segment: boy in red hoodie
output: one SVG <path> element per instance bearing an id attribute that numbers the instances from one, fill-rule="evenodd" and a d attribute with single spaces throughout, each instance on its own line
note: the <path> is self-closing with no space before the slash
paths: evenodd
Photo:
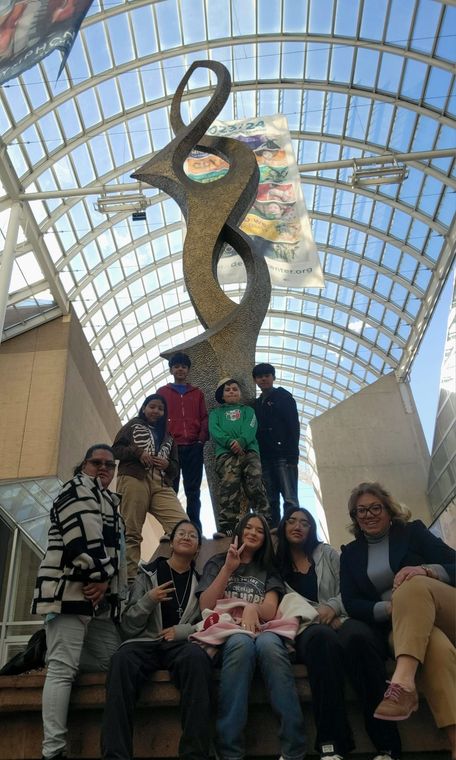
<path id="1" fill-rule="evenodd" d="M 179 352 L 170 357 L 169 365 L 174 381 L 156 391 L 166 399 L 168 410 L 168 428 L 178 447 L 178 451 L 180 470 L 173 483 L 174 490 L 178 493 L 179 487 L 180 473 L 182 472 L 183 481 L 187 504 L 187 516 L 202 530 L 200 519 L 200 492 L 203 470 L 203 452 L 204 444 L 208 438 L 208 416 L 204 396 L 200 389 L 186 382 L 191 366 L 191 360 L 187 354 Z"/>

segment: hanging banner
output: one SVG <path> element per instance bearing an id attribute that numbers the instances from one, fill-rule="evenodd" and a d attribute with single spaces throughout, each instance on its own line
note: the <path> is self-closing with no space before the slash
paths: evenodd
<path id="1" fill-rule="evenodd" d="M 0 85 L 18 76 L 57 49 L 63 53 L 63 59 L 58 74 L 60 75 L 73 45 L 82 22 L 93 0 L 0 0 Z"/>
<path id="2" fill-rule="evenodd" d="M 276 115 L 247 120 L 222 122 L 216 119 L 207 134 L 213 136 L 221 135 L 241 140 L 249 145 L 255 153 L 260 171 L 260 181 L 256 199 L 241 225 L 241 229 L 250 236 L 255 250 L 266 258 L 273 284 L 294 287 L 324 287 L 324 281 L 316 247 L 312 235 L 307 211 L 302 193 L 299 173 L 293 150 L 286 116 Z M 218 156 L 193 150 L 185 164 L 185 172 L 191 179 L 202 182 L 211 182 L 225 175 L 229 165 Z M 218 264 L 218 278 L 221 283 L 235 283 L 245 280 L 245 270 L 240 258 L 231 247 L 227 246 Z"/>

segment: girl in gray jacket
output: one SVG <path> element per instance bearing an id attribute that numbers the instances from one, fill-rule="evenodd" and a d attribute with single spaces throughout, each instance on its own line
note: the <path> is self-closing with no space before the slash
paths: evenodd
<path id="1" fill-rule="evenodd" d="M 361 621 L 348 618 L 341 600 L 339 580 L 339 554 L 333 547 L 318 540 L 315 519 L 306 509 L 291 507 L 286 511 L 278 527 L 277 559 L 282 576 L 288 586 L 306 598 L 318 611 L 319 617 L 295 639 L 296 661 L 307 666 L 317 733 L 315 746 L 324 760 L 340 760 L 355 747 L 347 716 L 344 699 L 344 677 L 346 672 L 361 701 L 365 702 L 366 663 L 372 660 L 372 647 Z M 366 730 L 377 752 L 373 760 L 389 760 L 400 756 L 400 741 L 395 724 L 374 719 L 364 711 Z"/>

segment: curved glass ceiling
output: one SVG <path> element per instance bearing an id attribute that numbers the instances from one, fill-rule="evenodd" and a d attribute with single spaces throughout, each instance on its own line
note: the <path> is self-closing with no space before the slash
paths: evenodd
<path id="1" fill-rule="evenodd" d="M 55 54 L 0 89 L 0 245 L 3 249 L 12 201 L 22 202 L 23 215 L 6 316 L 4 339 L 75 308 L 121 418 L 131 415 L 141 397 L 165 381 L 168 369 L 158 353 L 201 332 L 183 283 L 181 255 L 185 228 L 176 204 L 157 190 L 145 189 L 150 201 L 145 222 L 132 222 L 131 212 L 103 215 L 93 207 L 102 186 L 133 186 L 130 175 L 152 153 L 170 142 L 169 107 L 176 86 L 192 61 L 209 58 L 224 62 L 233 78 L 232 94 L 220 118 L 232 119 L 281 113 L 288 117 L 313 232 L 325 276 L 324 290 L 274 287 L 270 307 L 259 338 L 257 358 L 275 364 L 280 382 L 296 396 L 304 423 L 391 370 L 406 377 L 453 260 L 455 245 L 455 54 L 456 6 L 436 0 L 138 0 L 125 2 L 94 2 L 59 80 L 60 54 Z M 400 184 L 352 186 L 353 160 L 386 155 L 396 156 L 408 166 L 408 178 Z M 207 71 L 201 70 L 190 80 L 183 116 L 189 121 L 207 103 L 213 83 Z M 238 301 L 243 286 L 226 286 L 229 296 Z"/>

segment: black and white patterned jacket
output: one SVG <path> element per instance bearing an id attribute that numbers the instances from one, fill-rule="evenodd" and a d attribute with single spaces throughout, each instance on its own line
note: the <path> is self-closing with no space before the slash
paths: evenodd
<path id="1" fill-rule="evenodd" d="M 81 472 L 67 482 L 54 502 L 50 515 L 51 524 L 48 534 L 48 545 L 38 573 L 31 610 L 33 614 L 57 613 L 83 615 L 93 615 L 92 603 L 84 598 L 83 587 L 85 583 L 109 581 L 109 587 L 104 599 L 110 604 L 113 618 L 119 615 L 119 592 L 126 578 L 123 557 L 121 563 L 122 519 L 118 511 L 120 496 L 102 488 L 100 482 Z"/>

